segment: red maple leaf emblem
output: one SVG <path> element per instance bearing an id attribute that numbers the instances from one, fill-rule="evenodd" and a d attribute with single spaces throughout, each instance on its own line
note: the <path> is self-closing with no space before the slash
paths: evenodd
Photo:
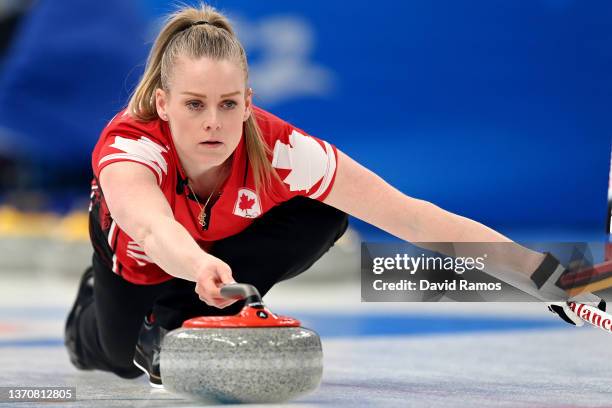
<path id="1" fill-rule="evenodd" d="M 252 209 L 252 208 L 255 203 L 255 199 L 249 199 L 247 195 L 243 193 L 240 197 L 239 208 L 244 211 L 246 212 L 247 210 Z"/>

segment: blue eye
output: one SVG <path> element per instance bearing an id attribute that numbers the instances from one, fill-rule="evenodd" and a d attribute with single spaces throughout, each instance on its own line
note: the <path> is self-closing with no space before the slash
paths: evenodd
<path id="1" fill-rule="evenodd" d="M 237 103 L 236 102 L 232 100 L 228 100 L 223 102 L 223 108 L 228 109 L 232 109 L 236 107 L 237 105 Z"/>
<path id="2" fill-rule="evenodd" d="M 200 109 L 203 105 L 198 101 L 190 101 L 186 103 L 186 107 L 187 106 L 189 110 L 196 110 Z"/>

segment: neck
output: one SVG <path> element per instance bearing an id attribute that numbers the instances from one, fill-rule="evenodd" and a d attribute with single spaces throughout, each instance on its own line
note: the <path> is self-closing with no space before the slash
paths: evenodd
<path id="1" fill-rule="evenodd" d="M 201 168 L 194 169 L 184 165 L 183 168 L 191 186 L 198 193 L 212 190 L 219 186 L 228 175 L 228 171 L 231 167 L 232 155 L 225 162 L 220 165 L 207 168 Z"/>

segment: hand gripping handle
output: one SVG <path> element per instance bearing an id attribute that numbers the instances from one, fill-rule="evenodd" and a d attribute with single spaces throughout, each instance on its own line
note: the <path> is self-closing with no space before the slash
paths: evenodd
<path id="1" fill-rule="evenodd" d="M 237 300 L 245 299 L 245 306 L 262 306 L 263 304 L 262 299 L 258 291 L 253 285 L 240 283 L 233 283 L 225 285 L 221 288 L 220 292 L 223 297 L 233 299 L 239 299 Z"/>

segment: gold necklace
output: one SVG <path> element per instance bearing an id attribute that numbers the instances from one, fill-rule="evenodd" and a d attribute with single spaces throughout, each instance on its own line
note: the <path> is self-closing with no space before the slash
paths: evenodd
<path id="1" fill-rule="evenodd" d="M 190 180 L 188 179 L 187 185 L 189 189 L 194 197 L 196 202 L 200 208 L 200 211 L 198 217 L 198 222 L 202 228 L 206 227 L 207 223 L 206 219 L 207 215 L 206 213 L 206 209 L 210 200 L 217 189 L 223 177 L 220 177 L 205 203 L 203 207 L 199 201 L 197 196 L 191 186 Z"/>

